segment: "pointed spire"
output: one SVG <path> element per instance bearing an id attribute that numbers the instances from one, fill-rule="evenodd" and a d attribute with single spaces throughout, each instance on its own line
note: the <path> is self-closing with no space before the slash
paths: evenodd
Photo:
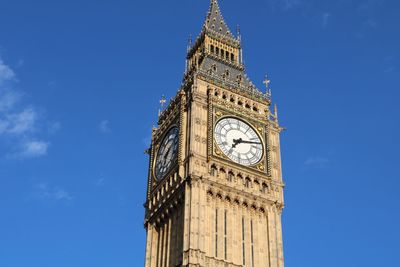
<path id="1" fill-rule="evenodd" d="M 211 30 L 231 38 L 235 38 L 234 37 L 229 28 L 225 22 L 225 21 L 220 10 L 219 5 L 217 0 L 211 0 L 210 8 L 206 18 L 206 21 L 204 27 L 209 30 Z"/>

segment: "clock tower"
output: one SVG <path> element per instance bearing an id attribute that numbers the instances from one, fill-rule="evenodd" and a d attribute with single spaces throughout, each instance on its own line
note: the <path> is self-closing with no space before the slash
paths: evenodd
<path id="1" fill-rule="evenodd" d="M 183 82 L 176 95 L 159 115 L 158 126 L 153 129 L 151 146 L 149 150 L 150 158 L 147 193 L 145 207 L 145 226 L 147 235 L 145 267 L 218 266 L 284 267 L 281 216 L 284 204 L 283 193 L 284 184 L 282 179 L 279 136 L 282 129 L 278 123 L 277 110 L 271 111 L 271 95 L 269 91 L 269 80 L 265 81 L 268 93 L 263 93 L 253 84 L 245 73 L 240 35 L 234 35 L 229 29 L 222 16 L 217 0 L 212 0 L 201 33 L 188 49 L 186 70 L 184 75 Z"/>

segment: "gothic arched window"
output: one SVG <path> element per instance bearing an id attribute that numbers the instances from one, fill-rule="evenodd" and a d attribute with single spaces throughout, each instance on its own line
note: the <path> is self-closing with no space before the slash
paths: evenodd
<path id="1" fill-rule="evenodd" d="M 245 186 L 246 188 L 250 188 L 251 186 L 251 182 L 250 178 L 247 177 L 245 180 Z"/>
<path id="2" fill-rule="evenodd" d="M 232 182 L 233 181 L 234 173 L 231 171 L 230 170 L 227 176 L 227 180 L 230 182 Z"/>
<path id="3" fill-rule="evenodd" d="M 211 169 L 210 172 L 211 176 L 216 176 L 217 174 L 217 169 L 215 165 L 213 165 L 212 167 L 211 165 Z"/>
<path id="4" fill-rule="evenodd" d="M 266 183 L 263 183 L 262 186 L 262 193 L 264 193 L 264 194 L 268 192 L 268 187 Z"/>

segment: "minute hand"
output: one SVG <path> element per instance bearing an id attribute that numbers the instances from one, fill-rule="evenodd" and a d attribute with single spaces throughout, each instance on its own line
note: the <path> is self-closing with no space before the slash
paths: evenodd
<path id="1" fill-rule="evenodd" d="M 234 144 L 231 146 L 234 148 L 239 144 L 243 143 L 248 144 L 257 144 L 261 145 L 261 143 L 259 142 L 248 141 L 244 140 L 241 138 L 237 139 L 234 139 L 233 142 Z"/>

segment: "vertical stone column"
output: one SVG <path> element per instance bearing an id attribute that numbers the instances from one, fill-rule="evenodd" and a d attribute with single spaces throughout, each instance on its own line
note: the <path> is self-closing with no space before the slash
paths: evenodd
<path id="1" fill-rule="evenodd" d="M 245 248 L 246 254 L 246 266 L 252 267 L 251 266 L 251 241 L 250 224 L 251 216 L 250 212 L 249 212 L 246 207 L 245 212 L 245 238 L 246 250 Z"/>
<path id="2" fill-rule="evenodd" d="M 215 257 L 215 249 L 216 251 L 215 244 L 216 241 L 215 236 L 215 221 L 216 201 L 214 197 L 211 201 L 211 206 L 210 204 L 211 209 L 209 215 L 210 213 L 210 218 L 209 222 L 210 232 L 211 237 L 210 240 L 211 241 L 210 246 L 210 252 L 211 252 L 209 256 L 212 258 Z"/>
<path id="3" fill-rule="evenodd" d="M 242 208 L 239 203 L 236 207 L 236 212 L 237 210 L 236 216 L 236 220 L 235 225 L 236 231 L 235 236 L 236 234 L 236 252 L 238 253 L 235 253 L 235 264 L 240 265 L 242 265 L 243 261 L 242 254 L 243 256 L 242 249 L 242 220 L 243 212 Z"/>
<path id="4" fill-rule="evenodd" d="M 185 177 L 183 162 L 186 159 L 187 155 L 187 147 L 188 129 L 189 129 L 188 125 L 190 125 L 188 121 L 188 115 L 186 110 L 185 112 L 186 104 L 186 95 L 184 91 L 181 91 L 180 94 L 181 103 L 180 104 L 180 113 L 179 128 L 180 132 L 179 137 L 179 149 L 178 158 L 179 170 L 178 172 L 180 177 Z"/>
<path id="5" fill-rule="evenodd" d="M 158 228 L 158 232 L 157 249 L 157 263 L 156 267 L 161 266 L 162 262 L 161 261 L 162 257 L 163 239 L 163 228 L 161 224 Z"/>
<path id="6" fill-rule="evenodd" d="M 166 266 L 175 266 L 174 257 L 175 259 L 176 241 L 176 227 L 177 229 L 176 222 L 176 213 L 177 213 L 176 209 L 174 209 L 171 211 L 170 224 L 170 233 L 169 250 L 169 254 L 168 265 Z"/>
<path id="7" fill-rule="evenodd" d="M 151 250 L 151 254 L 150 267 L 156 267 L 157 265 L 158 247 L 159 233 L 155 225 L 152 225 L 152 239 Z"/>
<path id="8" fill-rule="evenodd" d="M 235 252 L 233 248 L 234 248 L 234 219 L 233 205 L 231 204 L 229 204 L 227 215 L 227 258 L 229 262 L 233 262 L 233 255 Z"/>
<path id="9" fill-rule="evenodd" d="M 188 254 L 190 247 L 190 236 L 191 226 L 190 222 L 191 218 L 191 213 L 192 193 L 192 189 L 191 182 L 187 182 L 185 186 L 185 192 L 184 205 L 183 210 L 184 208 L 183 219 L 183 265 L 188 265 L 189 263 L 189 254 Z"/>
<path id="10" fill-rule="evenodd" d="M 281 215 L 281 210 L 277 210 L 276 215 L 277 227 L 276 232 L 277 230 L 277 244 L 278 262 L 278 267 L 284 267 L 284 263 L 283 246 L 282 230 Z"/>
<path id="11" fill-rule="evenodd" d="M 199 238 L 201 229 L 200 228 L 200 200 L 199 202 L 200 194 L 200 183 L 201 182 L 197 181 L 192 182 L 191 191 L 190 215 L 189 227 L 190 229 L 190 236 L 189 240 L 190 244 L 189 247 L 190 251 L 199 251 Z M 199 259 L 191 254 L 188 264 L 199 264 Z"/>
<path id="12" fill-rule="evenodd" d="M 165 254 L 165 265 L 163 266 L 167 267 L 169 266 L 169 262 L 171 251 L 171 228 L 172 220 L 170 216 L 167 220 L 166 227 L 166 237 Z M 168 215 L 171 216 L 171 214 Z"/>
<path id="13" fill-rule="evenodd" d="M 200 229 L 199 238 L 199 248 L 201 252 L 205 254 L 206 250 L 205 240 L 206 240 L 207 231 L 207 227 L 206 223 L 207 219 L 207 205 L 206 201 L 207 196 L 206 195 L 206 191 L 204 185 L 200 185 L 202 186 L 199 189 L 199 206 L 200 204 L 199 212 L 199 231 Z"/>
<path id="14" fill-rule="evenodd" d="M 271 267 L 270 243 L 269 224 L 268 214 L 267 210 L 264 218 L 263 216 L 263 224 L 264 234 L 265 238 L 266 238 L 264 243 L 265 255 L 266 267 Z"/>
<path id="15" fill-rule="evenodd" d="M 224 209 L 224 204 L 222 200 L 217 198 L 218 208 L 218 259 L 224 259 Z"/>
<path id="16" fill-rule="evenodd" d="M 212 256 L 212 251 L 211 247 L 212 243 L 211 242 L 211 220 L 212 222 L 210 211 L 211 213 L 211 203 L 213 200 L 211 196 L 206 196 L 206 201 L 205 216 L 204 221 L 205 223 L 204 228 L 204 232 L 205 236 L 204 240 L 205 254 L 210 257 Z"/>
<path id="17" fill-rule="evenodd" d="M 153 226 L 149 223 L 147 226 L 146 248 L 146 252 L 145 267 L 152 267 L 151 264 L 153 249 L 152 251 L 153 239 L 153 230 L 154 232 Z"/>
<path id="18" fill-rule="evenodd" d="M 258 225 L 259 219 L 258 220 L 258 215 L 255 211 L 255 213 L 253 217 L 253 244 L 254 262 L 254 267 L 258 267 L 263 265 L 260 265 L 260 240 L 259 236 L 260 233 Z"/>
<path id="19" fill-rule="evenodd" d="M 269 243 L 269 247 L 270 263 L 271 267 L 278 267 L 277 256 L 276 236 L 276 227 L 275 216 L 272 207 L 268 212 L 268 227 Z"/>

